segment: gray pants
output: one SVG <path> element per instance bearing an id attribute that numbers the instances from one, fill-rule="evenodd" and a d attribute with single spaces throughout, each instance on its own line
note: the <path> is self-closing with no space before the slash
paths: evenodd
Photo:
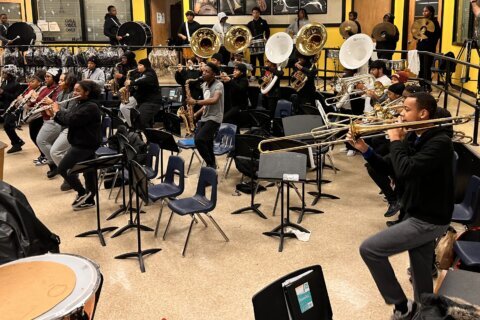
<path id="1" fill-rule="evenodd" d="M 50 152 L 51 157 L 54 163 L 58 166 L 60 162 L 70 148 L 71 147 L 69 143 L 67 138 L 68 132 L 68 128 L 64 128 L 61 132 L 51 147 Z"/>
<path id="2" fill-rule="evenodd" d="M 45 156 L 50 164 L 53 164 L 53 161 L 50 152 L 51 147 L 59 135 L 61 131 L 61 125 L 57 123 L 53 120 L 45 120 L 36 138 L 37 145 L 41 151 Z"/>
<path id="3" fill-rule="evenodd" d="M 137 105 L 137 103 L 135 99 L 131 96 L 130 95 L 129 103 L 126 104 L 122 103 L 120 105 L 120 112 L 123 117 L 126 121 L 129 127 L 130 126 L 131 127 L 132 126 L 130 113 L 130 109 L 135 108 Z"/>
<path id="4" fill-rule="evenodd" d="M 409 218 L 372 236 L 364 241 L 360 247 L 360 253 L 364 261 L 369 269 L 380 292 L 387 304 L 398 304 L 408 300 L 398 281 L 388 258 L 396 254 L 407 251 L 409 253 L 415 301 L 419 301 L 421 293 L 433 293 L 433 283 L 431 273 L 434 248 L 434 240 L 445 232 L 449 225 L 434 225 L 415 218 Z"/>

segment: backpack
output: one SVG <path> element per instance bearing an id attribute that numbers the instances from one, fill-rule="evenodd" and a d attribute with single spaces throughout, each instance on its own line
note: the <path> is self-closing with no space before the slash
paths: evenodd
<path id="1" fill-rule="evenodd" d="M 0 180 L 0 264 L 26 257 L 44 254 L 48 252 L 59 253 L 60 238 L 54 234 L 36 217 L 34 212 L 24 194 L 14 187 Z"/>

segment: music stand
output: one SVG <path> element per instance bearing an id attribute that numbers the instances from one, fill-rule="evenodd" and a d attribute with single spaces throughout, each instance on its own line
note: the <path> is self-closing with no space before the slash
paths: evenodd
<path id="1" fill-rule="evenodd" d="M 159 248 L 154 248 L 142 250 L 141 239 L 141 232 L 142 226 L 140 222 L 141 211 L 140 209 L 141 205 L 141 201 L 148 203 L 149 199 L 148 194 L 148 183 L 145 171 L 141 165 L 136 162 L 137 161 L 131 160 L 131 177 L 132 183 L 134 187 L 136 199 L 137 244 L 137 251 L 123 254 L 116 256 L 115 259 L 119 259 L 136 258 L 139 260 L 140 269 L 142 273 L 145 272 L 144 257 L 145 256 L 157 253 L 162 250 Z"/>
<path id="2" fill-rule="evenodd" d="M 290 232 L 285 232 L 284 228 L 288 227 L 296 229 L 300 231 L 309 233 L 308 230 L 296 224 L 290 222 L 289 217 L 289 210 L 290 182 L 304 182 L 306 179 L 306 164 L 307 160 L 305 154 L 286 152 L 281 153 L 261 154 L 258 175 L 259 179 L 274 181 L 281 181 L 281 224 L 269 232 L 265 232 L 262 234 L 269 236 L 278 236 L 280 239 L 279 252 L 283 251 L 284 238 L 291 238 L 295 237 L 295 234 Z M 286 218 L 284 218 L 284 189 L 285 183 L 287 186 L 287 211 Z"/>
<path id="3" fill-rule="evenodd" d="M 95 186 L 98 186 L 97 170 L 102 169 L 108 168 L 116 164 L 122 157 L 121 153 L 116 155 L 106 156 L 98 158 L 77 163 L 68 172 L 68 174 L 76 174 L 94 171 L 95 181 Z M 100 221 L 99 189 L 100 188 L 96 187 L 96 209 L 97 225 L 97 229 L 92 230 L 76 235 L 76 237 L 86 237 L 92 235 L 97 235 L 99 239 L 102 246 L 106 246 L 105 240 L 103 234 L 105 232 L 109 232 L 118 228 L 116 227 L 110 227 L 102 228 Z"/>
<path id="4" fill-rule="evenodd" d="M 162 183 L 164 178 L 163 163 L 163 150 L 167 150 L 171 152 L 171 156 L 175 152 L 178 154 L 180 151 L 177 144 L 174 139 L 172 134 L 164 131 L 151 128 L 145 129 L 145 134 L 148 142 L 154 143 L 160 146 L 160 166 L 161 174 L 160 176 Z"/>

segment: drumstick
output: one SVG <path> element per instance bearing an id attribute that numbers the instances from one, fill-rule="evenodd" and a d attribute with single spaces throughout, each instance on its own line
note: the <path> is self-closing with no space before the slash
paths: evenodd
<path id="1" fill-rule="evenodd" d="M 16 41 L 16 40 L 21 38 L 18 34 L 14 39 L 11 40 L 12 42 Z"/>
<path id="2" fill-rule="evenodd" d="M 122 37 L 125 38 L 130 36 L 129 33 L 127 33 Z"/>

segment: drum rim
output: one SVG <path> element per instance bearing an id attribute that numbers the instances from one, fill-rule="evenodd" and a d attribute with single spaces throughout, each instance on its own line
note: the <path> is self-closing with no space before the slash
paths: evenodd
<path id="1" fill-rule="evenodd" d="M 151 27 L 147 24 L 141 21 L 128 21 L 121 24 L 117 31 L 117 37 L 119 34 L 119 32 L 122 26 L 126 24 L 130 24 L 132 23 L 137 24 L 141 26 L 145 32 L 145 40 L 143 44 L 139 45 L 140 46 L 147 46 L 147 43 L 151 41 L 152 37 L 152 34 Z M 137 45 L 122 44 L 122 45 L 131 46 L 137 47 Z M 149 33 L 149 34 L 146 33 L 147 29 Z"/>
<path id="2" fill-rule="evenodd" d="M 41 259 L 42 257 L 49 256 L 61 256 L 67 258 L 73 257 L 78 260 L 84 260 L 81 262 L 85 262 L 85 260 L 90 263 L 92 270 L 96 276 L 96 280 L 89 295 L 83 298 L 78 298 L 71 302 L 69 306 L 61 307 L 61 309 L 57 310 L 58 306 L 67 299 L 71 297 L 79 281 L 76 282 L 74 289 L 71 294 L 52 308 L 36 318 L 36 320 L 42 320 L 62 318 L 66 316 L 74 314 L 77 311 L 90 299 L 95 295 L 98 290 L 100 286 L 102 276 L 100 270 L 99 265 L 90 259 L 89 258 L 74 254 L 70 254 L 60 253 L 56 254 L 48 253 L 43 255 L 27 257 L 22 259 L 13 261 L 5 264 L 0 267 L 22 263 L 37 261 L 46 261 Z M 76 276 L 78 274 L 72 269 L 75 273 Z"/>

